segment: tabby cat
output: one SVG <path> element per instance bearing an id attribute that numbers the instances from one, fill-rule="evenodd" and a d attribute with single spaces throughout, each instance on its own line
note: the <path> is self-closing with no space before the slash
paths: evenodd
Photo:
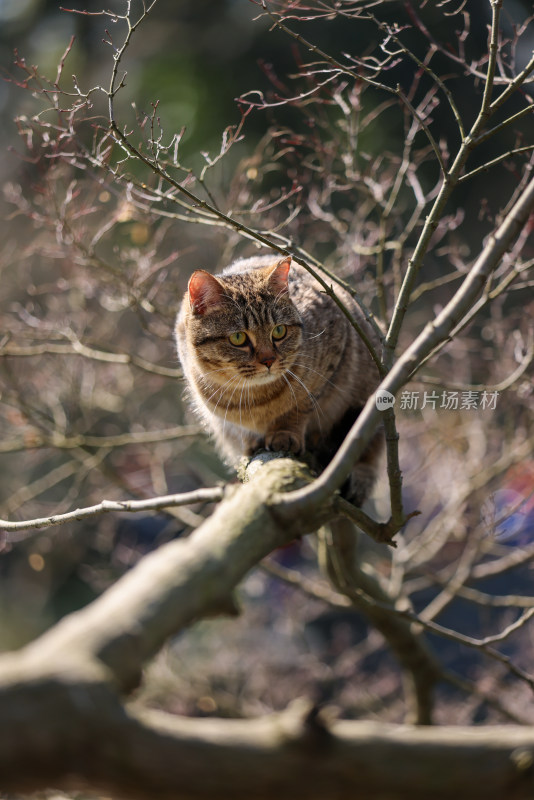
<path id="1" fill-rule="evenodd" d="M 260 448 L 299 454 L 306 450 L 312 454 L 319 468 L 324 468 L 332 458 L 378 381 L 377 369 L 360 337 L 336 304 L 322 290 L 318 282 L 302 267 L 292 264 L 289 257 L 281 259 L 268 255 L 238 260 L 217 276 L 198 269 L 192 275 L 177 319 L 176 334 L 178 349 L 192 405 L 211 431 L 219 448 L 229 463 Z M 377 434 L 342 491 L 358 505 L 364 501 L 373 485 L 383 435 Z M 352 297 L 339 287 L 335 292 L 373 341 L 373 334 Z"/>

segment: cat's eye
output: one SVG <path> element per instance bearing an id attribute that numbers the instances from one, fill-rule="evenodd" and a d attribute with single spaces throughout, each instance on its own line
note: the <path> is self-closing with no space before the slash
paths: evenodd
<path id="1" fill-rule="evenodd" d="M 229 336 L 229 340 L 232 345 L 239 347 L 243 346 L 247 341 L 247 336 L 242 330 L 237 332 L 233 333 Z"/>
<path id="2" fill-rule="evenodd" d="M 273 340 L 279 340 L 283 339 L 286 335 L 287 331 L 287 327 L 283 324 L 279 324 L 273 328 L 271 336 Z"/>

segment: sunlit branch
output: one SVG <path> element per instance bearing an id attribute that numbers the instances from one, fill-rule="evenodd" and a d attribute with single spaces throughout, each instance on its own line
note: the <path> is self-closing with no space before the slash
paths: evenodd
<path id="1" fill-rule="evenodd" d="M 203 488 L 187 493 L 170 495 L 142 500 L 135 500 L 113 501 L 104 500 L 100 503 L 84 508 L 79 508 L 69 512 L 36 519 L 16 521 L 0 520 L 0 530 L 9 537 L 10 533 L 35 529 L 41 529 L 63 524 L 72 521 L 78 521 L 106 513 L 113 512 L 125 512 L 134 513 L 152 510 L 162 510 L 176 506 L 204 503 L 220 502 L 224 495 L 224 490 L 221 486 L 210 489 Z"/>
<path id="2" fill-rule="evenodd" d="M 428 323 L 396 363 L 379 387 L 395 394 L 400 389 L 422 362 L 425 357 L 450 336 L 451 332 L 474 304 L 483 288 L 487 279 L 523 228 L 534 208 L 534 178 L 504 222 L 489 240 L 459 289 L 433 321 Z M 339 488 L 375 431 L 381 416 L 373 396 L 368 401 L 346 439 L 331 463 L 313 485 L 280 499 L 285 513 L 294 513 L 297 508 L 323 500 Z"/>
<path id="3" fill-rule="evenodd" d="M 0 358 L 8 356 L 13 358 L 20 357 L 34 357 L 48 354 L 69 356 L 78 355 L 100 362 L 133 366 L 153 374 L 171 378 L 178 378 L 182 376 L 181 370 L 151 363 L 137 356 L 123 353 L 113 353 L 91 347 L 73 339 L 70 344 L 47 343 L 27 345 L 6 344 L 0 347 Z"/>

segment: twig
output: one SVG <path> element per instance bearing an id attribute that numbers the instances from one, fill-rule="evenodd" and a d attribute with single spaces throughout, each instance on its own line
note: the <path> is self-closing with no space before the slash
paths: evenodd
<path id="1" fill-rule="evenodd" d="M 95 505 L 78 509 L 62 514 L 52 515 L 48 517 L 18 521 L 0 520 L 0 530 L 4 531 L 9 541 L 13 539 L 8 534 L 26 530 L 47 528 L 53 526 L 60 525 L 73 520 L 77 521 L 110 512 L 126 512 L 135 513 L 150 510 L 160 510 L 177 506 L 199 503 L 206 503 L 219 502 L 224 496 L 224 487 L 215 487 L 213 488 L 203 488 L 187 493 L 170 495 L 152 498 L 145 500 L 103 501 Z"/>
<path id="2" fill-rule="evenodd" d="M 520 715 L 504 706 L 497 695 L 483 690 L 474 682 L 463 677 L 450 670 L 443 670 L 442 675 L 442 679 L 451 685 L 466 693 L 478 698 L 483 703 L 499 712 L 502 716 L 510 721 L 523 725 L 532 725 L 532 720 L 527 717 Z"/>
<path id="3" fill-rule="evenodd" d="M 534 149 L 534 145 L 527 145 L 527 146 L 516 148 L 505 153 L 491 160 L 471 171 L 461 176 L 458 181 L 459 184 L 473 177 L 481 172 L 488 171 L 491 167 L 512 156 L 522 153 L 531 151 Z"/>
<path id="4" fill-rule="evenodd" d="M 491 0 L 492 16 L 492 21 L 490 31 L 489 56 L 488 65 L 484 87 L 484 93 L 482 102 L 481 113 L 486 114 L 490 106 L 494 84 L 495 72 L 499 47 L 499 23 L 502 4 L 503 0 Z"/>
<path id="5" fill-rule="evenodd" d="M 32 431 L 31 435 L 12 440 L 0 442 L 0 452 L 9 452 L 26 451 L 31 449 L 48 447 L 67 450 L 83 447 L 111 448 L 127 446 L 133 444 L 146 444 L 197 436 L 205 430 L 199 426 L 178 426 L 173 428 L 161 430 L 132 432 L 106 436 L 95 436 L 84 434 L 80 434 L 73 436 L 65 436 L 58 432 L 46 436 Z"/>
<path id="6" fill-rule="evenodd" d="M 8 344 L 0 348 L 0 358 L 7 356 L 14 357 L 33 357 L 47 354 L 64 355 L 68 356 L 79 355 L 94 360 L 106 363 L 121 364 L 134 366 L 150 373 L 166 377 L 177 378 L 182 376 L 181 370 L 151 363 L 135 355 L 120 353 L 115 353 L 97 349 L 86 345 L 74 339 L 70 344 L 46 343 L 21 346 Z"/>
<path id="7" fill-rule="evenodd" d="M 450 170 L 445 174 L 442 186 L 426 221 L 407 269 L 399 295 L 397 299 L 385 343 L 386 365 L 391 364 L 404 318 L 409 305 L 414 285 L 432 236 L 452 191 L 457 184 L 468 157 L 476 145 L 480 143 L 480 137 L 489 117 L 495 112 L 501 103 L 496 101 L 490 104 L 491 91 L 493 86 L 496 52 L 496 45 L 499 33 L 498 29 L 501 0 L 496 0 L 492 3 L 493 13 L 490 44 L 490 60 L 486 77 L 484 96 L 478 115 L 467 136 L 463 137 L 461 144 Z M 511 82 L 503 94 L 507 96 L 515 90 L 534 67 L 534 58 L 521 74 L 523 79 Z"/>

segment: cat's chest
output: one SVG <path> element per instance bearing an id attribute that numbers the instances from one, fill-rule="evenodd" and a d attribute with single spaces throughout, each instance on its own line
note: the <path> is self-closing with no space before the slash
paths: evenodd
<path id="1" fill-rule="evenodd" d="M 305 411 L 309 394 L 303 382 L 296 374 L 293 376 L 289 374 L 264 386 L 258 386 L 244 380 L 237 380 L 227 386 L 214 388 L 206 385 L 201 381 L 196 381 L 195 386 L 197 398 L 208 413 L 220 419 L 237 424 L 259 433 L 264 432 L 273 420 L 297 408 Z"/>

